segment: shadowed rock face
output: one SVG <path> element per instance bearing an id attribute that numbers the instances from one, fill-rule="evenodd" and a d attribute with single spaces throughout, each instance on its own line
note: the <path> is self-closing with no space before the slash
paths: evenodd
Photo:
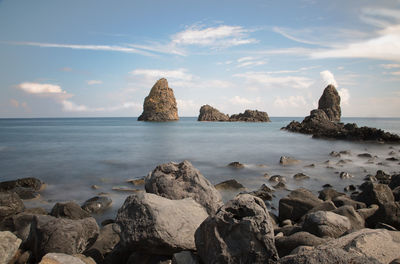
<path id="1" fill-rule="evenodd" d="M 320 99 L 319 100 L 318 109 L 320 109 L 324 111 L 328 117 L 330 121 L 339 122 L 340 120 L 341 114 L 340 101 L 340 97 L 336 89 L 333 85 L 328 85 L 325 89 Z"/>
<path id="2" fill-rule="evenodd" d="M 167 79 L 163 78 L 158 80 L 152 88 L 149 94 L 145 99 L 143 107 L 143 113 L 139 116 L 138 121 L 172 121 L 179 120 L 177 109 L 177 105 L 175 97 L 172 89 L 168 87 Z"/>
<path id="3" fill-rule="evenodd" d="M 268 114 L 265 112 L 260 111 L 256 110 L 245 110 L 245 112 L 243 113 L 235 114 L 230 117 L 229 121 L 233 121 L 250 122 L 270 122 L 270 120 Z"/>
<path id="4" fill-rule="evenodd" d="M 209 105 L 203 105 L 200 109 L 200 113 L 198 119 L 198 121 L 229 121 L 229 116 L 220 112 L 220 111 L 215 108 L 214 108 Z"/>

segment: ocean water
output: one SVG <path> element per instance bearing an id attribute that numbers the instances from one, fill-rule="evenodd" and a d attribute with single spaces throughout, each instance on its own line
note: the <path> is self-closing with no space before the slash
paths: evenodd
<path id="1" fill-rule="evenodd" d="M 113 201 L 112 207 L 104 213 L 94 216 L 100 221 L 107 218 L 114 218 L 118 209 L 130 192 L 113 191 L 113 187 L 122 187 L 143 189 L 143 186 L 135 186 L 125 180 L 142 178 L 160 164 L 172 161 L 177 162 L 188 160 L 208 179 L 214 184 L 234 178 L 250 190 L 255 190 L 264 183 L 273 186 L 264 175 L 281 175 L 287 177 L 287 189 L 305 187 L 316 193 L 322 189 L 322 185 L 328 183 L 341 191 L 349 184 L 359 184 L 368 173 L 375 174 L 379 168 L 391 174 L 400 171 L 400 163 L 386 160 L 390 156 L 400 157 L 400 145 L 369 143 L 358 143 L 334 140 L 313 139 L 309 136 L 279 130 L 293 119 L 301 122 L 302 118 L 284 118 L 274 117 L 270 123 L 214 122 L 197 122 L 196 118 L 183 118 L 179 121 L 161 123 L 139 122 L 134 118 L 71 118 L 49 119 L 0 119 L 0 181 L 26 177 L 36 177 L 48 184 L 38 200 L 25 201 L 27 206 L 40 206 L 50 210 L 56 202 L 73 200 L 80 204 L 101 192 L 108 193 Z M 384 129 L 393 133 L 400 134 L 400 119 L 342 118 L 342 122 L 350 122 Z M 282 155 L 293 157 L 300 160 L 299 164 L 292 166 L 281 166 L 278 161 Z M 366 152 L 378 156 L 373 164 L 366 164 L 367 159 L 357 157 L 357 154 Z M 288 190 L 278 190 L 270 206 L 277 208 L 278 199 L 287 194 Z M 348 150 L 352 153 L 335 159 L 328 154 L 332 151 Z M 291 177 L 301 171 L 312 178 L 308 180 L 298 182 Z M 234 161 L 238 161 L 246 165 L 244 169 L 232 169 L 226 165 Z M 355 177 L 348 180 L 340 180 L 338 173 L 343 171 L 351 173 Z M 223 197 L 226 201 L 236 193 L 224 192 Z M 344 165 L 336 164 L 340 159 L 348 159 Z M 98 185 L 100 189 L 92 190 L 91 185 Z M 310 164 L 315 164 L 314 168 L 305 167 Z"/>

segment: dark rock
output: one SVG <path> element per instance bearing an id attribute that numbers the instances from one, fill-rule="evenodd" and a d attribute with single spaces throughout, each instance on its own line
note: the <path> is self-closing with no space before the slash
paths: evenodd
<path id="1" fill-rule="evenodd" d="M 276 237 L 275 242 L 276 247 L 278 251 L 280 257 L 283 257 L 290 254 L 290 252 L 299 246 L 316 246 L 321 244 L 325 242 L 326 240 L 322 238 L 316 236 L 307 232 L 301 231 L 303 232 L 298 232 L 291 235 L 290 236 Z"/>
<path id="2" fill-rule="evenodd" d="M 301 226 L 297 224 L 291 226 L 287 225 L 282 227 L 278 227 L 274 229 L 274 231 L 275 235 L 281 233 L 285 236 L 289 236 L 298 232 L 301 232 L 302 230 L 302 226 Z"/>
<path id="3" fill-rule="evenodd" d="M 23 211 L 25 207 L 22 201 L 16 193 L 10 192 L 0 192 L 0 223 L 7 217 L 18 213 Z"/>
<path id="4" fill-rule="evenodd" d="M 20 198 L 24 200 L 28 200 L 35 199 L 40 197 L 40 193 L 39 195 L 34 189 L 25 187 L 16 187 L 13 189 L 9 191 L 11 191 L 17 193 Z"/>
<path id="5" fill-rule="evenodd" d="M 120 243 L 118 243 L 109 254 L 106 255 L 104 259 L 103 264 L 110 264 L 123 263 L 127 263 L 127 262 L 129 258 L 133 251 L 125 247 Z"/>
<path id="6" fill-rule="evenodd" d="M 346 172 L 341 172 L 339 176 L 340 176 L 341 179 L 346 179 L 353 178 L 353 175 L 350 174 Z"/>
<path id="7" fill-rule="evenodd" d="M 110 198 L 107 196 L 96 196 L 84 202 L 83 206 L 82 204 L 82 209 L 90 213 L 99 213 L 107 209 L 111 206 L 112 202 L 111 198 Z"/>
<path id="8" fill-rule="evenodd" d="M 18 187 L 29 188 L 35 190 L 33 191 L 38 191 L 42 188 L 43 184 L 39 179 L 32 177 L 28 177 L 30 178 L 23 178 L 15 180 L 0 182 L 0 191 L 8 191 Z"/>
<path id="9" fill-rule="evenodd" d="M 4 232 L 0 232 L 0 263 L 4 263 L 5 264 L 9 263 L 13 263 L 19 247 L 21 243 L 21 240 L 15 236 L 15 235 L 8 231 L 2 231 Z"/>
<path id="10" fill-rule="evenodd" d="M 172 264 L 200 264 L 200 259 L 197 254 L 194 253 L 190 251 L 181 251 L 183 252 L 175 253 L 173 256 L 172 260 Z"/>
<path id="11" fill-rule="evenodd" d="M 341 154 L 335 151 L 332 151 L 329 155 L 333 157 L 340 157 L 341 155 Z"/>
<path id="12" fill-rule="evenodd" d="M 245 122 L 270 122 L 270 120 L 267 113 L 265 112 L 260 111 L 256 110 L 245 110 L 245 112 L 243 113 L 235 114 L 230 116 L 229 121 L 234 122 L 238 121 Z"/>
<path id="13" fill-rule="evenodd" d="M 217 190 L 238 190 L 245 189 L 245 187 L 234 179 L 230 179 L 232 180 L 229 180 L 216 184 L 215 187 Z"/>
<path id="14" fill-rule="evenodd" d="M 318 102 L 318 109 L 320 109 L 324 111 L 328 117 L 330 121 L 337 122 L 341 121 L 340 120 L 341 114 L 340 101 L 340 97 L 336 89 L 333 85 L 328 85 L 324 90 L 324 91 Z"/>
<path id="15" fill-rule="evenodd" d="M 291 157 L 281 156 L 279 163 L 282 165 L 291 165 L 298 164 L 300 161 Z"/>
<path id="16" fill-rule="evenodd" d="M 100 233 L 94 244 L 85 252 L 86 255 L 91 257 L 98 263 L 103 263 L 105 258 L 114 248 L 118 244 L 120 240 L 119 233 L 119 226 L 115 224 L 109 224 L 100 229 Z"/>
<path id="17" fill-rule="evenodd" d="M 365 182 L 365 183 L 361 185 L 362 191 L 362 192 L 357 198 L 358 201 L 363 202 L 367 205 L 376 204 L 380 206 L 387 203 L 394 202 L 394 199 L 393 194 L 391 190 L 387 185 L 383 184 L 379 184 L 375 183 Z"/>
<path id="18" fill-rule="evenodd" d="M 306 215 L 305 220 L 303 224 L 303 230 L 315 235 L 319 237 L 329 237 L 336 238 L 342 235 L 348 231 L 352 228 L 350 221 L 347 217 L 328 211 L 319 211 L 311 213 Z"/>
<path id="19" fill-rule="evenodd" d="M 331 212 L 347 217 L 351 224 L 350 232 L 351 231 L 352 232 L 360 229 L 365 228 L 365 221 L 363 217 L 351 206 L 350 205 L 346 205 L 338 208 Z"/>
<path id="20" fill-rule="evenodd" d="M 399 161 L 399 159 L 395 157 L 391 157 L 386 159 L 388 161 Z"/>
<path id="21" fill-rule="evenodd" d="M 214 108 L 209 105 L 203 105 L 200 109 L 200 113 L 198 117 L 198 121 L 229 121 L 229 116 L 220 112 L 220 111 L 215 108 Z"/>
<path id="22" fill-rule="evenodd" d="M 368 175 L 362 180 L 367 181 L 374 183 L 372 182 L 377 182 L 378 181 L 376 177 L 372 175 L 368 174 L 370 175 Z"/>
<path id="23" fill-rule="evenodd" d="M 323 203 L 323 201 L 319 199 L 314 195 L 310 191 L 303 188 L 301 188 L 291 192 L 289 195 L 283 198 L 279 202 L 279 218 L 281 221 L 286 219 L 290 219 L 295 222 L 296 222 L 311 209 Z"/>
<path id="24" fill-rule="evenodd" d="M 284 176 L 278 175 L 274 175 L 269 178 L 269 182 L 274 182 L 278 183 L 281 182 L 285 183 L 286 182 L 286 178 Z"/>
<path id="25" fill-rule="evenodd" d="M 346 194 L 337 191 L 331 188 L 326 188 L 321 191 L 319 191 L 319 195 L 318 198 L 325 201 L 332 200 L 337 197 L 340 196 L 344 195 Z"/>
<path id="26" fill-rule="evenodd" d="M 243 168 L 245 167 L 242 163 L 238 162 L 232 162 L 228 164 L 228 167 L 237 168 L 237 169 L 239 168 Z"/>
<path id="27" fill-rule="evenodd" d="M 229 201 L 213 216 L 206 219 L 200 226 L 195 235 L 196 245 L 198 253 L 204 263 L 269 263 L 277 260 L 278 256 L 274 241 L 274 233 L 271 221 L 266 207 L 262 200 L 251 195 L 245 194 L 241 194 Z"/>
<path id="28" fill-rule="evenodd" d="M 83 219 L 91 216 L 88 212 L 84 211 L 79 205 L 74 202 L 66 202 L 64 203 L 56 203 L 52 209 L 50 213 L 50 215 L 51 215 L 55 217 L 59 217 L 71 219 L 75 220 L 79 219 Z"/>
<path id="29" fill-rule="evenodd" d="M 125 264 L 170 264 L 172 263 L 171 258 L 171 256 L 165 255 L 154 255 L 148 254 L 141 252 L 135 252 L 130 255 L 128 260 Z"/>
<path id="30" fill-rule="evenodd" d="M 298 173 L 294 175 L 293 178 L 297 180 L 304 180 L 309 179 L 311 178 L 303 173 Z"/>
<path id="31" fill-rule="evenodd" d="M 400 186 L 396 186 L 398 187 L 394 188 L 392 192 L 394 197 L 395 201 L 400 201 Z"/>
<path id="32" fill-rule="evenodd" d="M 349 185 L 345 187 L 344 190 L 346 192 L 351 192 L 356 190 L 356 186 L 352 185 Z"/>
<path id="33" fill-rule="evenodd" d="M 330 184 L 325 184 L 321 187 L 326 188 L 331 188 L 334 187 Z"/>
<path id="34" fill-rule="evenodd" d="M 191 198 L 206 208 L 207 212 L 211 214 L 215 213 L 222 204 L 221 194 L 215 188 L 190 162 L 186 160 L 178 164 L 171 162 L 157 166 L 145 179 L 145 188 L 147 192 L 156 194 L 166 198 L 176 200 L 190 197 Z"/>
<path id="35" fill-rule="evenodd" d="M 384 223 L 378 222 L 375 226 L 376 229 L 385 229 L 391 231 L 400 231 L 395 228 L 389 225 Z"/>
<path id="36" fill-rule="evenodd" d="M 272 187 L 275 189 L 283 189 L 287 190 L 286 185 L 284 182 L 278 182 L 277 184 Z"/>
<path id="37" fill-rule="evenodd" d="M 399 186 L 400 186 L 400 174 L 395 174 L 397 175 L 392 175 L 391 178 L 391 180 L 389 184 L 389 187 L 393 190 Z"/>
<path id="38" fill-rule="evenodd" d="M 253 195 L 263 200 L 263 201 L 272 200 L 273 196 L 272 192 L 274 192 L 274 190 L 273 190 L 264 184 L 258 189 L 258 190 L 250 192 L 247 194 Z"/>
<path id="39" fill-rule="evenodd" d="M 115 220 L 113 219 L 105 219 L 107 220 L 103 220 L 101 223 L 101 227 L 102 225 L 103 227 L 107 225 L 115 223 Z"/>
<path id="40" fill-rule="evenodd" d="M 378 170 L 375 176 L 375 177 L 379 182 L 380 183 L 385 184 L 389 184 L 391 181 L 392 176 L 388 174 L 381 170 Z"/>
<path id="41" fill-rule="evenodd" d="M 194 234 L 196 230 L 208 215 L 205 209 L 191 198 L 176 200 L 172 200 L 150 193 L 138 193 L 127 197 L 123 205 L 118 211 L 116 222 L 121 228 L 120 236 L 121 238 L 121 245 L 128 250 L 140 251 L 147 254 L 168 255 L 184 250 L 195 250 Z"/>
<path id="42" fill-rule="evenodd" d="M 148 96 L 145 98 L 143 108 L 143 113 L 139 116 L 138 121 L 172 121 L 179 120 L 177 109 L 177 106 L 173 90 L 169 88 L 167 80 L 164 77 L 155 83 L 150 92 Z"/>
<path id="43" fill-rule="evenodd" d="M 363 158 L 372 158 L 372 155 L 368 153 L 360 153 L 362 154 L 358 154 L 357 156 Z"/>
<path id="44" fill-rule="evenodd" d="M 323 201 L 322 203 L 314 207 L 310 210 L 307 212 L 310 213 L 320 211 L 332 211 L 336 209 L 338 209 L 332 201 Z M 304 215 L 301 219 L 301 221 L 303 221 L 305 216 Z"/>

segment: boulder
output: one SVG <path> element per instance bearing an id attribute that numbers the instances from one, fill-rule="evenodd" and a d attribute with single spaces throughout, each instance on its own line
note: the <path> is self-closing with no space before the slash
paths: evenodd
<path id="1" fill-rule="evenodd" d="M 303 173 L 298 173 L 296 174 L 292 177 L 296 180 L 304 180 L 309 179 L 311 178 Z"/>
<path id="2" fill-rule="evenodd" d="M 300 161 L 294 158 L 285 156 L 281 156 L 280 159 L 279 163 L 282 165 L 291 165 L 298 164 Z"/>
<path id="3" fill-rule="evenodd" d="M 333 200 L 334 198 L 345 195 L 344 193 L 339 192 L 334 189 L 330 188 L 324 188 L 323 190 L 319 192 L 319 194 L 318 198 L 325 201 Z"/>
<path id="4" fill-rule="evenodd" d="M 15 180 L 0 182 L 0 191 L 9 191 L 13 189 L 18 187 L 27 188 L 33 189 L 34 191 L 38 191 L 42 188 L 43 184 L 39 179 L 32 177 L 28 177 L 30 178 L 23 178 Z"/>
<path id="5" fill-rule="evenodd" d="M 166 198 L 176 200 L 186 198 L 191 198 L 206 208 L 207 212 L 211 214 L 215 213 L 218 208 L 223 205 L 221 195 L 215 188 L 190 162 L 186 160 L 178 164 L 171 162 L 157 166 L 145 179 L 145 188 L 147 192 L 156 194 Z"/>
<path id="6" fill-rule="evenodd" d="M 7 217 L 18 213 L 24 211 L 25 207 L 22 201 L 18 195 L 16 193 L 12 192 L 0 192 L 0 223 Z"/>
<path id="7" fill-rule="evenodd" d="M 52 216 L 38 215 L 33 218 L 30 233 L 30 239 L 31 249 L 37 261 L 41 259 L 46 253 L 63 253 L 72 255 L 82 253 L 95 241 L 99 233 L 99 228 L 94 218 L 91 217 L 83 219 L 75 220 L 63 218 L 57 218 Z"/>
<path id="8" fill-rule="evenodd" d="M 213 216 L 208 217 L 200 226 L 195 234 L 196 247 L 199 255 L 204 263 L 269 263 L 269 261 L 276 261 L 278 257 L 274 242 L 274 233 L 272 223 L 266 207 L 262 200 L 249 194 L 239 194 L 233 199 L 229 201 Z"/>
<path id="9" fill-rule="evenodd" d="M 177 106 L 173 90 L 169 88 L 167 80 L 164 77 L 155 83 L 150 92 L 148 96 L 145 98 L 143 108 L 143 113 L 139 116 L 138 121 L 172 121 L 179 120 L 177 109 Z"/>
<path id="10" fill-rule="evenodd" d="M 347 217 L 328 211 L 319 211 L 311 213 L 306 215 L 305 220 L 303 224 L 303 230 L 315 235 L 319 237 L 329 237 L 336 238 L 342 235 L 351 229 L 351 225 L 350 221 Z"/>
<path id="11" fill-rule="evenodd" d="M 272 192 L 274 192 L 274 190 L 273 190 L 264 184 L 259 188 L 260 189 L 248 193 L 248 194 L 253 195 L 263 200 L 263 201 L 267 201 L 272 200 L 273 196 Z"/>
<path id="12" fill-rule="evenodd" d="M 346 195 L 339 195 L 341 196 L 336 196 L 336 197 L 332 199 L 332 201 L 335 205 L 337 207 L 346 206 L 344 205 L 349 205 L 353 207 L 357 210 L 358 209 L 365 208 L 367 207 L 365 203 L 356 201 L 352 199 Z"/>
<path id="13" fill-rule="evenodd" d="M 346 206 L 342 206 L 332 211 L 334 213 L 347 217 L 350 222 L 351 226 L 350 230 L 351 232 L 357 230 L 359 230 L 365 228 L 365 221 L 363 217 L 355 210 L 353 206 L 347 205 Z"/>
<path id="14" fill-rule="evenodd" d="M 234 122 L 238 121 L 243 122 L 270 122 L 270 120 L 268 114 L 265 112 L 260 111 L 256 110 L 245 110 L 245 112 L 243 113 L 235 114 L 230 116 L 229 121 Z"/>
<path id="15" fill-rule="evenodd" d="M 62 253 L 49 253 L 44 256 L 39 264 L 97 264 L 90 258 L 88 258 L 82 255 L 70 255 Z"/>
<path id="16" fill-rule="evenodd" d="M 374 183 L 368 182 L 366 182 L 361 185 L 362 193 L 358 195 L 357 200 L 361 202 L 363 202 L 367 205 L 376 204 L 380 206 L 385 204 L 387 203 L 394 202 L 394 198 L 393 194 L 391 190 L 387 185 L 383 184 Z"/>
<path id="17" fill-rule="evenodd" d="M 322 95 L 319 100 L 318 105 L 318 109 L 320 109 L 324 111 L 328 117 L 330 121 L 337 122 L 341 121 L 340 120 L 341 114 L 340 102 L 340 98 L 339 94 L 336 89 L 333 85 L 328 85 L 324 90 Z"/>
<path id="18" fill-rule="evenodd" d="M 91 257 L 98 263 L 103 263 L 106 255 L 110 253 L 119 242 L 120 241 L 119 232 L 119 226 L 116 224 L 109 224 L 100 229 L 100 233 L 94 244 L 85 252 L 86 255 Z"/>
<path id="19" fill-rule="evenodd" d="M 321 238 L 307 232 L 302 231 L 293 234 L 289 236 L 276 237 L 275 240 L 275 244 L 278 251 L 280 257 L 282 257 L 290 254 L 292 250 L 293 250 L 299 246 L 316 246 L 326 242 L 326 239 Z"/>
<path id="20" fill-rule="evenodd" d="M 190 251 L 181 251 L 183 252 L 175 253 L 173 256 L 172 260 L 172 264 L 199 264 L 199 257 L 192 252 Z"/>
<path id="21" fill-rule="evenodd" d="M 122 246 L 127 249 L 158 255 L 171 255 L 174 253 L 185 250 L 195 250 L 194 234 L 196 230 L 208 215 L 205 209 L 191 198 L 187 198 L 180 200 L 172 200 L 150 193 L 138 193 L 127 197 L 123 205 L 118 211 L 116 222 L 121 228 L 120 236 Z"/>
<path id="22" fill-rule="evenodd" d="M 79 205 L 74 202 L 65 202 L 63 203 L 56 203 L 52 209 L 50 213 L 51 216 L 58 217 L 66 218 L 75 220 L 79 219 L 83 219 L 91 216 L 88 212 L 84 211 Z"/>
<path id="23" fill-rule="evenodd" d="M 218 190 L 241 190 L 246 188 L 240 183 L 234 179 L 232 179 L 230 180 L 224 181 L 215 185 L 215 188 Z"/>
<path id="24" fill-rule="evenodd" d="M 0 233 L 0 263 L 5 263 L 3 264 L 12 263 L 17 253 L 19 247 L 21 243 L 21 239 L 17 238 L 14 234 L 8 231 L 3 231 L 1 232 Z"/>
<path id="25" fill-rule="evenodd" d="M 269 182 L 274 182 L 278 183 L 281 182 L 285 183 L 286 181 L 286 177 L 279 175 L 274 175 L 269 178 Z"/>
<path id="26" fill-rule="evenodd" d="M 395 201 L 399 202 L 400 200 L 400 186 L 396 186 L 398 187 L 394 188 L 392 192 L 394 197 Z"/>
<path id="27" fill-rule="evenodd" d="M 286 219 L 290 219 L 295 222 L 296 222 L 311 209 L 323 203 L 323 201 L 319 199 L 313 194 L 309 190 L 302 188 L 290 192 L 289 195 L 279 200 L 279 218 L 281 221 Z"/>
<path id="28" fill-rule="evenodd" d="M 84 202 L 83 206 L 82 204 L 82 209 L 90 213 L 99 213 L 107 209 L 111 206 L 112 202 L 111 198 L 107 196 L 101 195 L 103 196 L 96 196 Z"/>
<path id="29" fill-rule="evenodd" d="M 229 121 L 229 116 L 220 112 L 220 111 L 215 108 L 214 108 L 209 105 L 203 105 L 200 109 L 200 113 L 198 117 L 198 121 Z"/>
<path id="30" fill-rule="evenodd" d="M 246 167 L 244 166 L 245 165 L 239 162 L 235 161 L 236 162 L 232 162 L 228 164 L 228 167 L 234 168 L 238 169 Z"/>
<path id="31" fill-rule="evenodd" d="M 397 187 L 399 187 L 400 185 L 400 174 L 395 174 L 397 175 L 392 175 L 391 178 L 389 185 L 389 187 L 393 190 Z"/>

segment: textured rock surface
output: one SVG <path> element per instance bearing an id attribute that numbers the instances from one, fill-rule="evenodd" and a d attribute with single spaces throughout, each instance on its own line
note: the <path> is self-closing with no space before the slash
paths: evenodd
<path id="1" fill-rule="evenodd" d="M 292 250 L 293 250 L 299 246 L 316 246 L 326 242 L 326 240 L 322 238 L 316 236 L 307 232 L 298 232 L 288 236 L 276 237 L 275 240 L 275 244 L 277 248 L 280 257 L 282 257 L 290 254 Z"/>
<path id="2" fill-rule="evenodd" d="M 102 195 L 103 196 L 96 196 L 84 202 L 83 206 L 82 204 L 82 209 L 90 213 L 98 213 L 103 211 L 110 207 L 112 203 L 112 201 L 110 197 Z"/>
<path id="3" fill-rule="evenodd" d="M 79 205 L 73 202 L 67 202 L 63 203 L 56 203 L 52 209 L 50 213 L 51 216 L 58 217 L 67 218 L 75 220 L 77 219 L 81 219 L 85 218 L 90 217 L 90 214 L 82 209 Z"/>
<path id="4" fill-rule="evenodd" d="M 342 235 L 351 229 L 351 225 L 350 221 L 347 217 L 328 211 L 318 211 L 306 215 L 305 220 L 303 224 L 303 230 L 304 230 L 319 237 L 329 237 L 336 238 Z"/>
<path id="5" fill-rule="evenodd" d="M 0 192 L 0 222 L 4 220 L 5 218 L 14 214 L 16 214 L 23 211 L 25 207 L 22 201 L 16 193 L 10 192 Z"/>
<path id="6" fill-rule="evenodd" d="M 341 114 L 340 101 L 340 97 L 336 89 L 333 85 L 328 85 L 324 90 L 324 91 L 318 102 L 318 109 L 320 109 L 324 111 L 328 117 L 329 121 L 339 122 L 340 120 Z"/>
<path id="7" fill-rule="evenodd" d="M 12 233 L 8 231 L 2 231 L 4 232 L 0 232 L 0 263 L 4 263 L 6 264 L 11 262 L 15 256 L 21 243 L 21 239 L 19 239 Z"/>
<path id="8" fill-rule="evenodd" d="M 31 227 L 30 236 L 31 245 L 33 253 L 37 260 L 40 260 L 42 256 L 48 253 L 55 253 L 76 254 L 84 252 L 95 240 L 99 233 L 99 228 L 94 218 L 90 217 L 84 219 L 74 220 L 63 218 L 58 218 L 50 216 L 35 216 L 34 220 Z"/>
<path id="9" fill-rule="evenodd" d="M 218 190 L 236 190 L 245 189 L 245 187 L 240 183 L 234 179 L 229 180 L 225 181 L 224 181 L 215 185 L 215 188 Z"/>
<path id="10" fill-rule="evenodd" d="M 170 121 L 179 120 L 177 109 L 177 106 L 173 90 L 169 88 L 167 80 L 164 77 L 155 83 L 150 92 L 148 96 L 145 98 L 143 108 L 143 113 L 139 116 L 138 121 Z"/>
<path id="11" fill-rule="evenodd" d="M 282 156 L 281 155 L 279 163 L 282 165 L 291 165 L 298 164 L 300 161 L 292 157 Z"/>
<path id="12" fill-rule="evenodd" d="M 93 259 L 85 257 L 86 256 L 80 255 L 71 255 L 60 253 L 49 253 L 44 256 L 39 264 L 93 264 L 97 263 L 93 261 Z"/>
<path id="13" fill-rule="evenodd" d="M 181 251 L 183 252 L 175 253 L 173 256 L 172 260 L 172 264 L 199 264 L 199 260 L 197 255 L 190 251 Z"/>
<path id="14" fill-rule="evenodd" d="M 120 241 L 119 232 L 119 226 L 116 224 L 109 224 L 100 229 L 100 233 L 94 244 L 85 252 L 85 254 L 93 258 L 96 262 L 97 263 L 103 263 L 104 260 L 107 254 L 110 253 L 119 242 Z"/>
<path id="15" fill-rule="evenodd" d="M 265 112 L 260 111 L 256 110 L 245 110 L 245 112 L 243 113 L 235 114 L 230 116 L 229 121 L 233 122 L 237 121 L 246 122 L 270 122 L 270 120 L 267 113 Z"/>
<path id="16" fill-rule="evenodd" d="M 198 117 L 198 121 L 229 121 L 229 116 L 226 114 L 221 113 L 220 111 L 215 108 L 214 108 L 209 105 L 203 105 L 200 109 L 200 113 Z"/>
<path id="17" fill-rule="evenodd" d="M 355 210 L 353 206 L 349 205 L 344 205 L 346 206 L 342 206 L 334 210 L 333 213 L 335 213 L 344 216 L 348 218 L 351 224 L 351 228 L 350 231 L 353 231 L 365 228 L 365 219 Z"/>
<path id="18" fill-rule="evenodd" d="M 23 178 L 15 180 L 0 182 L 0 190 L 3 191 L 11 190 L 17 187 L 30 188 L 36 191 L 39 191 L 42 187 L 43 183 L 38 179 L 36 178 L 30 177 L 28 178 Z"/>
<path id="19" fill-rule="evenodd" d="M 186 198 L 191 198 L 206 208 L 207 212 L 211 214 L 215 213 L 218 208 L 223 205 L 221 195 L 215 188 L 190 162 L 186 160 L 178 164 L 171 162 L 157 166 L 145 179 L 145 188 L 147 192 L 156 194 L 169 199 L 176 200 Z"/>
<path id="20" fill-rule="evenodd" d="M 229 201 L 219 210 L 215 216 L 211 216 L 204 221 L 196 232 L 195 237 L 197 250 L 199 255 L 204 263 L 268 263 L 277 260 L 278 256 L 274 241 L 274 231 L 268 211 L 263 201 L 258 198 L 248 194 L 241 194 Z"/>
<path id="21" fill-rule="evenodd" d="M 123 205 L 118 211 L 116 222 L 121 228 L 121 243 L 125 248 L 158 255 L 169 255 L 184 250 L 195 250 L 194 235 L 195 231 L 208 215 L 205 209 L 191 198 L 179 200 L 172 200 L 150 193 L 138 193 L 128 197 L 125 201 Z"/>

